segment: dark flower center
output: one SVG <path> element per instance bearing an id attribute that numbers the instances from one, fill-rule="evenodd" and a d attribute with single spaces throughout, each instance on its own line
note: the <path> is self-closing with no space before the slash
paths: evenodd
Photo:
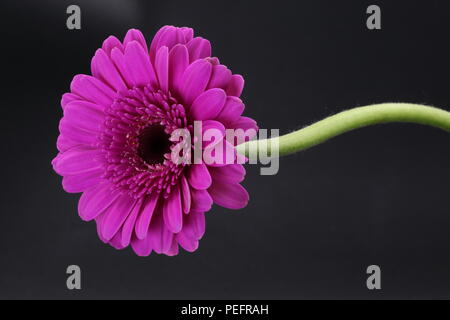
<path id="1" fill-rule="evenodd" d="M 163 163 L 164 159 L 164 154 L 170 153 L 170 147 L 172 143 L 169 139 L 171 137 L 165 131 L 163 126 L 158 124 L 147 126 L 138 137 L 139 146 L 138 147 L 138 154 L 146 163 L 151 165 Z"/>
<path id="2" fill-rule="evenodd" d="M 133 198 L 138 199 L 146 195 L 161 193 L 166 197 L 171 193 L 173 187 L 177 182 L 183 172 L 185 165 L 171 161 L 171 148 L 176 143 L 169 140 L 172 132 L 177 129 L 184 128 L 190 128 L 184 107 L 168 92 L 161 91 L 152 84 L 134 88 L 119 92 L 113 102 L 105 111 L 106 115 L 101 132 L 98 137 L 98 148 L 103 151 L 105 172 L 103 177 L 110 180 L 115 186 L 129 192 Z"/>

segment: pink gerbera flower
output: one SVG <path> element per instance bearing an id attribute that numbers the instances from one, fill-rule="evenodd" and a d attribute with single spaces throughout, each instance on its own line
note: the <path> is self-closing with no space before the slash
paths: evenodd
<path id="1" fill-rule="evenodd" d="M 235 75 L 215 57 L 211 57 L 211 46 L 209 41 L 200 37 L 193 37 L 193 29 L 165 26 L 157 32 L 149 48 L 141 32 L 134 29 L 128 31 L 123 42 L 112 36 L 105 40 L 101 49 L 97 50 L 91 64 L 92 75 L 76 75 L 71 83 L 70 92 L 63 95 L 61 103 L 64 113 L 59 125 L 60 134 L 57 141 L 58 154 L 52 163 L 55 171 L 63 177 L 63 189 L 72 193 L 82 192 L 78 207 L 80 217 L 87 221 L 95 219 L 100 239 L 118 249 L 131 245 L 136 254 L 146 257 L 153 251 L 159 254 L 177 255 L 179 246 L 190 252 L 195 251 L 205 231 L 205 212 L 209 211 L 213 203 L 233 210 L 245 207 L 250 196 L 240 184 L 246 174 L 242 164 L 175 164 L 169 157 L 174 143 L 168 138 L 175 129 L 185 128 L 192 131 L 193 121 L 202 120 L 204 128 L 214 128 L 219 130 L 256 128 L 256 121 L 241 115 L 245 106 L 239 98 L 245 83 L 241 75 Z"/>

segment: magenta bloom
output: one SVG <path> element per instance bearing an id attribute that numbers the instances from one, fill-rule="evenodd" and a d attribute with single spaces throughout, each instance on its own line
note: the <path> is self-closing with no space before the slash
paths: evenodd
<path id="1" fill-rule="evenodd" d="M 257 128 L 254 120 L 241 116 L 245 106 L 239 98 L 245 84 L 241 75 L 235 75 L 215 57 L 211 57 L 211 46 L 209 41 L 200 37 L 193 37 L 193 29 L 165 26 L 157 32 L 149 48 L 141 32 L 134 29 L 128 31 L 123 42 L 112 36 L 108 37 L 92 59 L 91 66 L 92 75 L 76 75 L 71 83 L 70 92 L 63 95 L 61 103 L 64 113 L 59 125 L 60 134 L 57 141 L 58 154 L 52 163 L 55 171 L 62 176 L 63 189 L 72 193 L 82 192 L 78 207 L 80 217 L 86 221 L 95 219 L 100 239 L 118 249 L 131 245 L 137 255 L 146 256 L 153 252 L 172 256 L 178 254 L 178 245 L 190 252 L 195 251 L 205 231 L 205 212 L 209 211 L 213 203 L 233 210 L 245 207 L 249 199 L 248 193 L 240 184 L 246 174 L 242 164 L 177 164 L 171 161 L 170 154 L 174 144 L 169 138 L 174 129 L 186 128 L 191 131 L 195 120 L 203 120 L 203 128 L 215 128 L 219 130 Z"/>

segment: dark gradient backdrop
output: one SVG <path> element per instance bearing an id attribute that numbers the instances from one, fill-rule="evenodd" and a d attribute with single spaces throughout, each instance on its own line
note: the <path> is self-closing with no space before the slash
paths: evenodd
<path id="1" fill-rule="evenodd" d="M 248 207 L 236 212 L 216 207 L 207 215 L 207 232 L 195 254 L 183 253 L 174 258 L 154 255 L 139 259 L 131 250 L 117 251 L 98 240 L 94 223 L 83 223 L 77 215 L 77 195 L 66 194 L 61 188 L 61 178 L 53 172 L 50 163 L 56 152 L 61 94 L 67 91 L 73 74 L 88 73 L 92 55 L 110 33 L 121 38 L 130 27 L 140 28 L 149 40 L 162 25 L 190 26 L 213 43 L 213 54 L 247 80 L 244 95 L 247 115 L 256 118 L 262 128 L 279 128 L 284 133 L 350 107 L 380 102 L 395 101 L 425 103 L 450 109 L 450 7 L 447 1 L 220 1 L 1 1 L 1 52 L 2 56 L 1 137 L 0 298 L 68 298 L 213 299 L 391 298 L 450 298 L 450 135 L 436 129 L 409 124 L 383 125 L 352 132 L 300 154 L 281 159 L 279 175 L 261 177 L 256 166 L 249 167 L 245 184 L 252 196 Z M 368 31 L 365 25 L 367 6 L 374 3 L 382 7 L 382 31 Z M 365 269 L 370 264 L 379 264 L 382 270 L 382 291 L 367 291 Z M 66 290 L 66 266 L 77 263 L 82 269 L 82 291 Z M 69 32 L 66 27 L 66 7 L 77 3 L 82 9 L 82 30 Z"/>

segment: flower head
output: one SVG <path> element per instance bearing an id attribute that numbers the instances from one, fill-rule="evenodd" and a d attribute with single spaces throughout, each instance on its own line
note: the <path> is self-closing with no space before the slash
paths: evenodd
<path id="1" fill-rule="evenodd" d="M 166 26 L 158 30 L 149 47 L 140 31 L 133 29 L 128 31 L 123 42 L 112 36 L 108 37 L 92 59 L 91 66 L 92 75 L 76 75 L 71 83 L 70 92 L 63 95 L 61 103 L 64 113 L 59 125 L 60 134 L 57 141 L 58 154 L 52 163 L 55 171 L 63 177 L 63 189 L 72 193 L 82 192 L 78 207 L 80 217 L 87 221 L 95 219 L 100 239 L 118 249 L 131 245 L 137 255 L 146 256 L 153 252 L 172 256 L 177 254 L 180 246 L 190 252 L 195 251 L 205 231 L 205 212 L 209 211 L 213 203 L 232 209 L 245 207 L 250 196 L 240 184 L 246 172 L 241 164 L 174 163 L 170 156 L 175 144 L 170 138 L 175 129 L 193 130 L 193 121 L 202 121 L 204 127 L 220 130 L 257 128 L 254 120 L 241 116 L 245 106 L 239 98 L 244 85 L 242 76 L 234 74 L 216 58 L 211 56 L 211 46 L 209 41 L 200 37 L 194 37 L 192 29 Z"/>

